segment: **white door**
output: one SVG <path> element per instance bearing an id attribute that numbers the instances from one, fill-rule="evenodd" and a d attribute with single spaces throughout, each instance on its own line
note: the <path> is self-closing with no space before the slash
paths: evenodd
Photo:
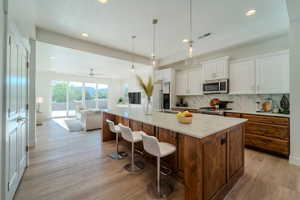
<path id="1" fill-rule="evenodd" d="M 203 94 L 202 89 L 202 77 L 201 68 L 197 68 L 189 70 L 188 75 L 188 86 L 189 94 L 192 95 L 201 95 Z"/>
<path id="2" fill-rule="evenodd" d="M 275 53 L 272 55 L 266 56 L 262 58 L 257 59 L 256 62 L 257 86 L 257 90 L 259 94 L 268 94 L 285 93 L 289 93 L 289 53 L 286 51 L 283 52 Z"/>
<path id="3" fill-rule="evenodd" d="M 233 94 L 255 94 L 256 92 L 256 77 L 255 60 L 246 60 L 248 61 L 243 61 L 230 64 L 230 93 Z"/>
<path id="4" fill-rule="evenodd" d="M 187 93 L 187 71 L 183 70 L 185 71 L 177 71 L 176 74 L 176 78 L 175 82 L 176 88 L 176 95 L 186 95 Z"/>
<path id="5" fill-rule="evenodd" d="M 7 198 L 5 199 L 12 199 L 14 195 L 20 180 L 24 172 L 26 166 L 27 156 L 26 148 L 27 140 L 27 125 L 28 123 L 26 119 L 27 117 L 27 104 L 28 86 L 27 82 L 28 78 L 27 67 L 27 52 L 25 48 L 18 41 L 16 37 L 10 36 L 7 46 L 8 46 L 7 51 L 7 88 L 6 94 L 7 100 L 6 117 L 7 121 L 6 136 L 6 176 L 7 186 L 6 190 Z"/>
<path id="6" fill-rule="evenodd" d="M 20 51 L 18 58 L 19 60 L 18 69 L 18 116 L 19 114 L 18 120 L 19 124 L 18 125 L 18 143 L 19 151 L 18 149 L 19 157 L 18 155 L 19 169 L 19 178 L 21 178 L 26 167 L 27 155 L 26 146 L 27 148 L 27 136 L 28 120 L 27 122 L 28 114 L 27 104 L 28 94 L 28 69 L 27 64 L 28 64 L 27 60 L 28 60 L 27 52 L 25 48 L 20 48 L 19 53 Z"/>

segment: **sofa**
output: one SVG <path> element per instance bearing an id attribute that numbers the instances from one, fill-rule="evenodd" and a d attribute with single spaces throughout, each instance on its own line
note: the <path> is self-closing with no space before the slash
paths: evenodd
<path id="1" fill-rule="evenodd" d="M 94 109 L 88 109 L 81 105 L 76 105 L 76 118 L 80 120 L 83 128 L 83 130 L 87 131 L 92 130 L 101 129 L 102 127 L 102 113 L 100 110 Z"/>

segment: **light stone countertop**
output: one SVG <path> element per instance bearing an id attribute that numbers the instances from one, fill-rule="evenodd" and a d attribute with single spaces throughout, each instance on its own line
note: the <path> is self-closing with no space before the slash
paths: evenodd
<path id="1" fill-rule="evenodd" d="M 142 109 L 132 108 L 115 108 L 111 109 L 105 109 L 101 111 L 141 122 L 180 133 L 186 135 L 198 138 L 202 138 L 211 135 L 215 133 L 238 125 L 247 121 L 247 119 L 237 118 L 223 117 L 221 116 L 193 113 L 193 122 L 190 124 L 182 124 L 177 121 L 175 114 L 171 113 L 164 113 L 155 111 L 150 115 L 145 115 Z"/>
<path id="2" fill-rule="evenodd" d="M 229 110 L 224 112 L 238 113 L 251 114 L 256 115 L 271 116 L 280 117 L 284 117 L 289 118 L 290 116 L 289 114 L 271 113 L 273 112 L 262 112 L 250 111 L 234 110 Z"/>
<path id="3" fill-rule="evenodd" d="M 238 110 L 234 109 L 232 110 L 225 110 L 225 112 L 230 113 L 239 113 L 248 114 L 259 115 L 268 116 L 283 117 L 290 118 L 290 115 L 288 114 L 275 113 L 269 112 L 259 112 L 248 110 Z M 196 110 L 200 108 L 186 107 L 176 107 L 178 106 L 174 107 L 175 108 L 179 108 L 194 109 Z"/>

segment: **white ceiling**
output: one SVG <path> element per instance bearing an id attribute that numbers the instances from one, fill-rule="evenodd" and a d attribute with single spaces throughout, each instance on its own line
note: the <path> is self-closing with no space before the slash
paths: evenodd
<path id="1" fill-rule="evenodd" d="M 96 75 L 97 73 L 96 79 L 97 77 L 106 78 L 112 78 L 127 79 L 132 76 L 131 67 L 131 63 L 127 61 L 122 60 L 98 55 L 54 45 L 41 42 L 37 42 L 37 69 L 41 71 L 51 71 L 59 73 L 76 75 L 83 76 L 87 77 L 89 73 L 91 68 L 93 68 Z M 139 64 L 135 64 L 135 73 L 140 74 L 152 73 L 152 66 L 150 66 Z"/>
<path id="2" fill-rule="evenodd" d="M 158 57 L 162 59 L 163 64 L 170 63 L 184 58 L 186 54 L 185 47 L 180 41 L 188 36 L 187 21 L 187 0 L 108 0 L 108 4 L 102 4 L 95 0 L 35 0 L 37 9 L 37 18 L 36 22 L 38 26 L 74 37 L 83 39 L 80 34 L 83 32 L 89 33 L 87 40 L 123 50 L 130 51 L 131 47 L 130 36 L 133 34 L 137 36 L 136 43 L 136 50 L 139 55 L 151 56 L 152 26 L 151 22 L 153 17 L 160 19 L 157 26 L 158 38 Z M 224 1 L 216 0 L 193 0 L 193 17 L 195 48 L 195 54 L 199 54 L 252 40 L 260 37 L 264 37 L 282 32 L 288 31 L 288 17 L 285 0 L 228 0 Z M 197 40 L 197 37 L 208 32 L 213 32 L 212 36 L 206 39 L 201 40 Z M 257 9 L 257 14 L 254 16 L 246 17 L 245 12 L 250 9 Z"/>

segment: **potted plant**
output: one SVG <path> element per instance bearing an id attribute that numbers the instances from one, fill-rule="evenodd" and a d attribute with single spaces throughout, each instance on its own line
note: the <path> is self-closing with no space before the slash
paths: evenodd
<path id="1" fill-rule="evenodd" d="M 153 93 L 154 87 L 153 83 L 152 78 L 153 77 L 149 76 L 148 81 L 148 83 L 145 83 L 141 77 L 137 75 L 136 75 L 139 85 L 143 90 L 146 96 L 147 96 L 147 100 L 145 105 L 144 106 L 144 111 L 146 115 L 151 115 L 152 113 L 152 108 L 151 104 L 152 104 L 151 100 Z"/>

